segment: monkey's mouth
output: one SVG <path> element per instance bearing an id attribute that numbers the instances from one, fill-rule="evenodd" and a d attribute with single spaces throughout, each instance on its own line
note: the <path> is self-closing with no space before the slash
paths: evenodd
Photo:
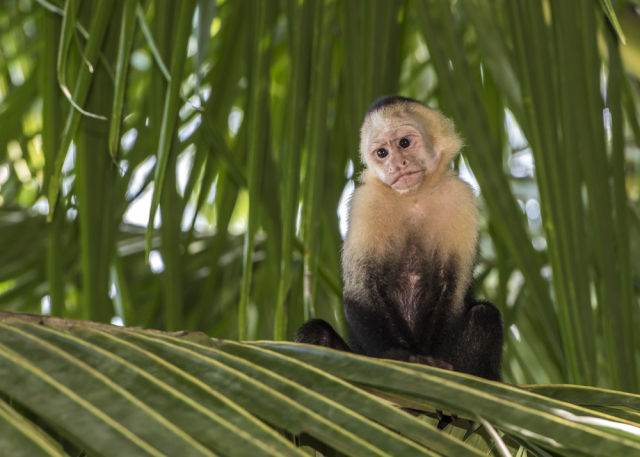
<path id="1" fill-rule="evenodd" d="M 391 186 L 396 189 L 408 189 L 414 186 L 420 182 L 422 177 L 424 173 L 424 170 L 417 170 L 413 171 L 409 171 L 402 174 L 393 180 Z"/>

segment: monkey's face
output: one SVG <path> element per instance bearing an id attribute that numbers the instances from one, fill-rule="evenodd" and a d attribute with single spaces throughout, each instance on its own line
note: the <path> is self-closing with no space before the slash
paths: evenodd
<path id="1" fill-rule="evenodd" d="M 374 168 L 381 181 L 397 191 L 403 193 L 417 188 L 422 182 L 426 174 L 433 165 L 433 156 L 430 152 L 431 148 L 428 139 L 419 122 L 411 116 L 380 119 L 373 119 L 372 127 L 366 140 L 367 146 L 367 163 Z"/>

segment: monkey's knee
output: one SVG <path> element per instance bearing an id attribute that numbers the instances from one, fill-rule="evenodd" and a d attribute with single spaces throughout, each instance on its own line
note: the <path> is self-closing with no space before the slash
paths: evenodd
<path id="1" fill-rule="evenodd" d="M 321 319 L 311 319 L 301 326 L 297 331 L 294 337 L 294 342 L 301 343 L 311 344 L 349 352 L 352 352 L 348 345 L 329 323 Z"/>
<path id="2" fill-rule="evenodd" d="M 488 332 L 495 336 L 500 335 L 500 342 L 502 342 L 503 324 L 502 316 L 499 310 L 491 303 L 484 301 L 480 301 L 469 310 L 466 321 L 467 326 L 484 333 Z"/>
<path id="3" fill-rule="evenodd" d="M 469 310 L 465 319 L 464 327 L 456 348 L 453 364 L 455 370 L 471 374 L 492 380 L 501 381 L 501 368 L 503 345 L 503 324 L 502 317 L 498 309 L 488 302 L 480 302 Z"/>

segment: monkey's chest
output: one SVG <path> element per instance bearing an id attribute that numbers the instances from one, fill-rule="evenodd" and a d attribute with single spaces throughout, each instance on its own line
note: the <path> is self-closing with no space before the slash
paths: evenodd
<path id="1" fill-rule="evenodd" d="M 398 308 L 405 321 L 413 323 L 416 319 L 418 310 L 425 291 L 425 272 L 418 268 L 414 268 L 406 266 L 399 271 L 397 284 L 390 288 L 389 295 L 392 300 L 392 304 Z"/>
<path id="2" fill-rule="evenodd" d="M 453 289 L 452 281 L 456 278 L 451 273 L 449 264 L 434 253 L 427 253 L 415 246 L 408 246 L 398 258 L 386 261 L 384 279 L 378 282 L 378 288 L 388 306 L 395 308 L 407 323 L 414 323 L 427 317 L 440 308 L 447 307 L 445 302 L 449 295 L 448 290 Z"/>

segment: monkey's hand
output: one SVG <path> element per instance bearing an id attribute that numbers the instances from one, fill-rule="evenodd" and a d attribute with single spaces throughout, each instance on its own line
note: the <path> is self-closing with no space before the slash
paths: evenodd
<path id="1" fill-rule="evenodd" d="M 434 358 L 430 356 L 418 355 L 411 355 L 409 361 L 413 363 L 418 363 L 452 371 L 454 371 L 452 365 L 439 359 Z M 452 414 L 451 416 L 444 416 L 441 410 L 436 410 L 436 414 L 439 421 L 436 427 L 440 430 L 444 429 L 450 422 L 455 424 L 457 420 L 457 416 Z"/>
<path id="2" fill-rule="evenodd" d="M 430 356 L 425 356 L 418 354 L 416 355 L 411 355 L 409 358 L 409 362 L 423 364 L 447 370 L 454 371 L 453 367 L 451 364 L 439 359 L 434 358 Z"/>

